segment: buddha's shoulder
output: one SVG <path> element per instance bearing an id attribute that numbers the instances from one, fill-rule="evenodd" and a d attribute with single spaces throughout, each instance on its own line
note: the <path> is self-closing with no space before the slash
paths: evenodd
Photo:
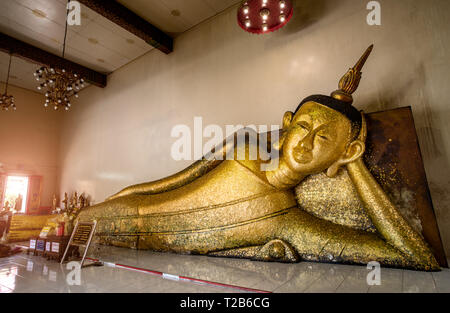
<path id="1" fill-rule="evenodd" d="M 224 160 L 220 165 L 209 174 L 214 175 L 220 175 L 222 179 L 237 179 L 239 178 L 258 181 L 260 184 L 265 185 L 269 188 L 273 188 L 269 183 L 265 175 L 265 172 L 261 170 L 261 162 L 258 160 L 250 160 Z"/>

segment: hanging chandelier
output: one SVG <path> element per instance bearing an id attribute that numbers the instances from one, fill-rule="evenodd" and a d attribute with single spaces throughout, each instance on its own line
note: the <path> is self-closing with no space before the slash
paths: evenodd
<path id="1" fill-rule="evenodd" d="M 10 107 L 11 108 L 12 108 L 15 112 L 16 108 L 14 101 L 14 97 L 12 95 L 8 95 L 8 88 L 10 72 L 12 55 L 10 53 L 10 55 L 7 78 L 5 86 L 5 90 L 4 94 L 0 94 L 0 108 L 5 111 L 8 111 Z"/>
<path id="2" fill-rule="evenodd" d="M 78 99 L 78 91 L 84 87 L 84 80 L 79 78 L 77 74 L 73 74 L 64 70 L 55 69 L 55 68 L 42 67 L 34 73 L 36 80 L 42 83 L 36 88 L 39 90 L 45 90 L 45 95 L 46 99 L 44 105 L 45 107 L 52 106 L 56 111 L 61 107 L 68 111 L 71 106 L 70 97 L 74 96 Z"/>
<path id="3" fill-rule="evenodd" d="M 78 99 L 78 91 L 84 87 L 84 79 L 79 77 L 79 75 L 75 73 L 54 67 L 49 67 L 43 66 L 34 73 L 36 80 L 41 84 L 36 88 L 39 90 L 44 90 L 46 99 L 44 105 L 46 107 L 52 106 L 56 110 L 63 108 L 68 111 L 71 106 L 70 99 L 73 95 Z M 64 60 L 65 54 L 68 22 L 67 24 L 67 17 L 69 12 L 68 8 L 66 15 L 65 33 L 63 47 L 62 57 Z"/>
<path id="4" fill-rule="evenodd" d="M 238 10 L 238 23 L 241 28 L 248 32 L 256 34 L 262 34 L 275 31 L 286 25 L 292 17 L 293 13 L 293 6 L 291 0 L 247 0 L 249 1 L 244 1 Z"/>

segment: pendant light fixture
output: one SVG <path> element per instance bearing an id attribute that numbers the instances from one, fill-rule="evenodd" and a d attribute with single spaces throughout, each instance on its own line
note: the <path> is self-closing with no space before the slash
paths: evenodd
<path id="1" fill-rule="evenodd" d="M 292 17 L 293 13 L 293 6 L 291 0 L 248 0 L 243 2 L 239 8 L 237 16 L 239 26 L 246 31 L 255 34 L 262 34 L 275 31 L 286 25 Z"/>
<path id="2" fill-rule="evenodd" d="M 46 99 L 44 106 L 46 107 L 50 106 L 57 110 L 61 107 L 68 111 L 71 106 L 70 99 L 73 95 L 78 99 L 78 91 L 84 87 L 84 79 L 80 78 L 78 74 L 54 67 L 49 67 L 43 66 L 34 73 L 35 79 L 41 83 L 37 88 L 39 90 L 44 90 Z M 67 19 L 70 10 L 67 8 L 65 23 L 65 31 L 62 55 L 63 59 L 65 56 L 65 52 L 68 26 Z"/>
<path id="3" fill-rule="evenodd" d="M 9 64 L 8 69 L 6 82 L 5 86 L 5 90 L 4 94 L 0 94 L 0 108 L 5 111 L 8 111 L 10 108 L 15 111 L 16 109 L 14 97 L 12 95 L 8 95 L 8 88 L 10 73 L 10 72 L 12 56 L 10 53 Z"/>

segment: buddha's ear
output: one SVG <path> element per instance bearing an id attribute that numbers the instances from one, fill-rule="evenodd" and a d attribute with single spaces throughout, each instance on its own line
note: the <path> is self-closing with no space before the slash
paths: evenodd
<path id="1" fill-rule="evenodd" d="M 294 116 L 294 113 L 290 111 L 288 111 L 284 114 L 283 119 L 283 129 L 287 129 L 290 125 Z"/>
<path id="2" fill-rule="evenodd" d="M 283 128 L 282 133 L 279 139 L 273 144 L 273 148 L 280 151 L 284 143 L 286 137 L 286 133 L 287 127 L 288 129 L 290 125 L 294 116 L 294 113 L 289 111 L 288 111 L 284 114 L 283 119 Z"/>
<path id="3" fill-rule="evenodd" d="M 340 168 L 341 167 L 348 164 L 353 162 L 361 158 L 365 151 L 365 144 L 361 141 L 359 140 L 355 140 L 348 146 L 346 150 L 340 158 L 328 168 L 327 172 L 327 176 L 330 177 L 335 177 L 337 174 Z"/>

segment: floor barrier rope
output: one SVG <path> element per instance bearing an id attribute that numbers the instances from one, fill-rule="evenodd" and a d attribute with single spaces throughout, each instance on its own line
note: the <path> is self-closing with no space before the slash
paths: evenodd
<path id="1" fill-rule="evenodd" d="M 255 293 L 271 293 L 267 291 L 256 289 L 239 286 L 227 284 L 215 282 L 199 279 L 188 277 L 175 275 L 138 267 L 121 264 L 118 263 L 104 262 L 98 259 L 85 258 L 94 262 L 102 262 L 105 266 L 124 269 L 142 273 L 145 274 L 149 274 L 153 275 L 158 276 L 164 279 L 176 281 L 183 281 L 188 282 L 205 285 L 210 285 L 216 287 L 220 287 L 233 289 L 243 291 Z"/>

